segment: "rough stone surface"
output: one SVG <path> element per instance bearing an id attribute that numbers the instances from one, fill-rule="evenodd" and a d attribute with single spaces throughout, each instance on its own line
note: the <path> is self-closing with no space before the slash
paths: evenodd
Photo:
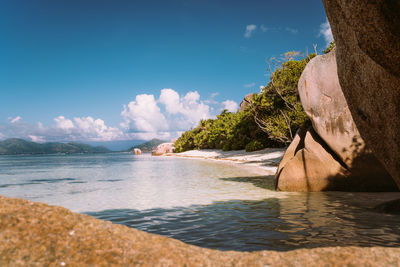
<path id="1" fill-rule="evenodd" d="M 298 89 L 302 105 L 306 113 L 311 120 L 314 129 L 325 142 L 341 159 L 346 165 L 351 166 L 354 156 L 354 151 L 356 147 L 353 148 L 354 140 L 356 140 L 358 149 L 363 150 L 365 145 L 352 118 L 351 114 L 346 101 L 342 92 L 337 74 L 336 55 L 335 50 L 325 55 L 320 55 L 314 58 L 308 63 L 299 80 Z"/>
<path id="2" fill-rule="evenodd" d="M 277 191 L 301 191 L 305 192 L 310 191 L 339 190 L 344 190 L 346 186 L 346 182 L 350 173 L 327 151 L 327 147 L 312 128 L 308 130 L 300 129 L 296 135 L 293 141 L 287 149 L 283 158 L 279 165 L 275 178 L 275 186 Z"/>
<path id="3" fill-rule="evenodd" d="M 323 0 L 328 18 L 332 29 L 337 49 L 336 53 L 338 69 L 339 81 L 356 125 L 367 145 L 373 150 L 374 154 L 383 164 L 400 187 L 400 63 L 400 1 L 394 0 L 379 0 L 375 1 L 363 0 Z"/>
<path id="4" fill-rule="evenodd" d="M 398 266 L 400 261 L 400 248 L 394 248 L 372 247 L 368 248 L 352 247 L 334 247 L 310 249 L 302 249 L 286 252 L 265 251 L 251 252 L 237 252 L 231 251 L 225 252 L 197 247 L 169 238 L 147 233 L 120 225 L 95 219 L 89 216 L 72 213 L 64 208 L 18 199 L 13 199 L 0 196 L 0 266 L 7 266 Z"/>
<path id="5" fill-rule="evenodd" d="M 134 154 L 137 155 L 141 155 L 142 153 L 142 151 L 138 148 L 134 148 Z"/>
<path id="6" fill-rule="evenodd" d="M 247 94 L 244 98 L 240 104 L 239 111 L 243 111 L 245 110 L 247 106 L 249 106 L 251 100 L 252 100 L 254 93 L 249 93 L 251 94 Z"/>
<path id="7" fill-rule="evenodd" d="M 157 156 L 163 155 L 167 153 L 173 153 L 175 150 L 174 143 L 163 143 L 159 145 L 152 151 L 152 155 Z"/>
<path id="8" fill-rule="evenodd" d="M 396 190 L 396 185 L 389 174 L 382 165 L 365 145 L 355 124 L 339 83 L 336 60 L 336 48 L 328 54 L 317 56 L 308 63 L 299 80 L 298 88 L 302 105 L 306 113 L 311 120 L 314 130 L 335 154 L 352 176 L 358 176 L 362 187 L 367 190 L 374 190 L 375 186 L 382 187 L 382 184 L 388 185 L 388 190 L 392 185 L 392 190 Z M 327 177 L 320 177 L 324 179 Z"/>

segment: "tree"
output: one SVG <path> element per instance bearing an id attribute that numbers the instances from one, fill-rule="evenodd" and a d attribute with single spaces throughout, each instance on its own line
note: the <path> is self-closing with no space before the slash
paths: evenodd
<path id="1" fill-rule="evenodd" d="M 278 60 L 274 58 L 270 59 L 268 63 L 268 70 L 271 74 L 269 83 L 262 89 L 262 93 L 254 96 L 253 100 L 250 106 L 254 119 L 260 128 L 268 134 L 269 138 L 281 143 L 290 143 L 293 139 L 295 133 L 300 126 L 310 123 L 308 118 L 303 109 L 301 104 L 297 87 L 300 76 L 308 62 L 316 55 L 312 54 L 301 60 L 295 60 L 293 56 L 294 52 L 285 53 L 283 60 Z"/>

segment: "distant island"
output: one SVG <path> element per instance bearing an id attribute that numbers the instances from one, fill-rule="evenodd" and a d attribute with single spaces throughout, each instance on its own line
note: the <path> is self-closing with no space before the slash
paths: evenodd
<path id="1" fill-rule="evenodd" d="M 13 138 L 0 141 L 0 155 L 7 155 L 30 154 L 51 154 L 64 153 L 68 154 L 79 153 L 107 153 L 112 151 L 103 146 L 98 146 L 94 147 L 89 145 L 74 142 L 66 143 L 51 142 L 42 144 L 28 141 L 22 139 L 14 138 Z"/>
<path id="2" fill-rule="evenodd" d="M 128 151 L 133 151 L 135 148 L 139 148 L 142 152 L 151 152 L 153 149 L 154 148 L 161 144 L 166 142 L 166 141 L 158 139 L 153 139 L 151 140 L 136 146 L 131 147 Z"/>

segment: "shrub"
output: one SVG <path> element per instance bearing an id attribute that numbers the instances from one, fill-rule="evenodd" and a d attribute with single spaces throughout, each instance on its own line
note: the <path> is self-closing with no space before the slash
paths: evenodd
<path id="1" fill-rule="evenodd" d="M 255 140 L 251 141 L 251 142 L 247 144 L 245 148 L 246 152 L 250 152 L 260 150 L 264 148 L 264 145 L 262 143 L 257 140 Z"/>

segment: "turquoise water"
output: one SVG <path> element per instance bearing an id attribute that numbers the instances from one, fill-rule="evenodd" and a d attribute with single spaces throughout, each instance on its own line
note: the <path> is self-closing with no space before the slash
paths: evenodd
<path id="1" fill-rule="evenodd" d="M 271 178 L 239 165 L 232 165 L 206 161 L 167 157 L 135 156 L 125 153 L 108 154 L 74 155 L 9 156 L 0 156 L 0 194 L 12 197 L 19 197 L 61 206 L 102 219 L 122 224 L 149 232 L 176 238 L 191 244 L 223 250 L 236 250 L 249 251 L 265 249 L 276 250 L 286 250 L 308 247 L 356 245 L 361 246 L 400 246 L 400 216 L 377 213 L 370 208 L 378 202 L 400 197 L 400 193 L 285 193 L 273 191 Z"/>

